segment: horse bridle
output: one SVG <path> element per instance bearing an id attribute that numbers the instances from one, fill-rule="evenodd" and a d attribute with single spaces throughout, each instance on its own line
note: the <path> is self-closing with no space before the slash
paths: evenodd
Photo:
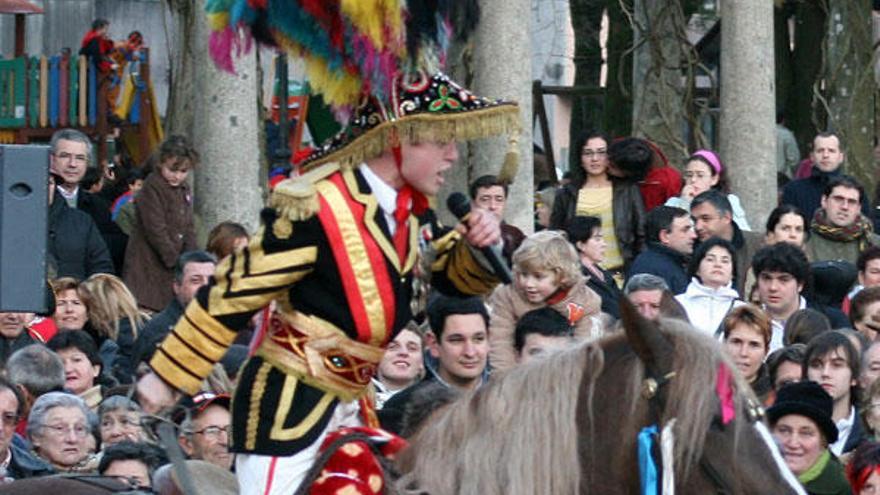
<path id="1" fill-rule="evenodd" d="M 672 371 L 662 375 L 657 375 L 647 370 L 648 377 L 642 381 L 641 392 L 642 397 L 648 401 L 650 408 L 658 423 L 664 406 L 659 396 L 660 389 L 667 384 L 676 376 L 676 372 Z M 720 495 L 732 495 L 733 492 L 718 471 L 702 453 L 699 462 L 700 469 L 715 487 L 715 494 Z M 747 415 L 750 425 L 759 420 L 763 417 L 763 409 L 749 397 L 747 407 Z M 716 414 L 711 420 L 710 429 L 721 429 L 719 418 Z"/>

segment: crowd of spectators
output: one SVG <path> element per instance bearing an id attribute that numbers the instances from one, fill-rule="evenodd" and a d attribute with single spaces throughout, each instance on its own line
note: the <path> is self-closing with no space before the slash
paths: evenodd
<path id="1" fill-rule="evenodd" d="M 575 142 L 579 164 L 562 183 L 543 188 L 536 194 L 536 234 L 525 236 L 518 226 L 502 223 L 504 255 L 514 274 L 512 284 L 498 286 L 488 298 L 455 299 L 429 291 L 425 312 L 393 338 L 373 380 L 379 417 L 384 428 L 407 437 L 438 407 L 534 359 L 552 359 L 553 351 L 616 332 L 620 301 L 625 297 L 647 318 L 683 318 L 720 346 L 768 410 L 770 423 L 787 463 L 808 490 L 817 483 L 830 483 L 845 494 L 879 482 L 880 448 L 873 441 L 880 425 L 880 280 L 880 243 L 863 186 L 843 172 L 845 153 L 838 136 L 822 132 L 814 141 L 812 175 L 786 183 L 763 231 L 749 225 L 736 192 L 730 190 L 723 158 L 709 150 L 694 151 L 678 173 L 653 144 L 632 137 L 615 141 L 599 133 L 587 133 Z M 147 362 L 221 261 L 248 245 L 248 232 L 240 225 L 227 221 L 213 227 L 203 250 L 196 242 L 191 193 L 185 178 L 198 167 L 199 156 L 185 137 L 168 137 L 146 167 L 117 171 L 112 182 L 95 188 L 92 142 L 76 130 L 61 130 L 51 140 L 48 267 L 53 304 L 47 314 L 0 313 L 0 477 L 8 481 L 60 473 L 99 473 L 124 479 L 134 487 L 152 487 L 168 460 L 149 418 L 159 412 L 152 398 L 138 395 L 133 384 L 147 369 Z M 187 399 L 172 416 L 181 451 L 227 475 L 233 467 L 230 439 L 230 396 L 257 319 L 239 337 L 197 396 Z M 482 176 L 469 187 L 472 202 L 503 219 L 509 188 L 493 176 Z M 680 187 L 668 186 L 674 176 Z"/>
<path id="2" fill-rule="evenodd" d="M 0 479 L 6 482 L 56 474 L 101 474 L 120 478 L 132 488 L 149 490 L 169 458 L 149 418 L 158 412 L 150 398 L 137 395 L 134 385 L 155 349 L 179 319 L 186 305 L 213 274 L 218 260 L 247 244 L 248 233 L 242 225 L 226 221 L 214 228 L 204 249 L 196 244 L 191 194 L 185 178 L 200 160 L 191 143 L 181 135 L 167 138 L 144 168 L 115 166 L 111 174 L 94 165 L 91 139 L 74 129 L 56 131 L 51 140 L 49 169 L 48 308 L 45 314 L 0 312 Z M 229 452 L 230 424 L 230 396 L 236 375 L 248 352 L 237 344 L 205 383 L 204 392 L 180 405 L 170 419 L 174 424 L 180 450 L 195 464 L 191 472 L 221 484 L 235 478 L 231 474 L 233 455 Z M 166 474 L 167 493 L 173 493 L 178 482 Z"/>

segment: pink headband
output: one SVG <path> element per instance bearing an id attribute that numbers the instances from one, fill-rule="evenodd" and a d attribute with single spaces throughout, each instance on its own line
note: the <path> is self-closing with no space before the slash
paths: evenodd
<path id="1" fill-rule="evenodd" d="M 692 157 L 698 157 L 702 158 L 707 161 L 717 174 L 721 173 L 723 168 L 720 160 L 716 153 L 708 150 L 699 150 L 693 153 Z"/>

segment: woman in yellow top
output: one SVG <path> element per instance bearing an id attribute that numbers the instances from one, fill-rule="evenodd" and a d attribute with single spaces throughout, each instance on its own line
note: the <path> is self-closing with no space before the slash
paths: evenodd
<path id="1" fill-rule="evenodd" d="M 636 181 L 631 179 L 625 180 L 609 173 L 614 166 L 609 158 L 612 146 L 615 157 L 628 161 L 626 169 L 632 169 L 633 162 L 645 162 L 645 171 L 653 158 L 653 152 L 642 140 L 626 139 L 611 146 L 609 140 L 605 135 L 593 132 L 582 135 L 574 144 L 580 158 L 580 167 L 572 167 L 570 183 L 557 190 L 550 222 L 552 229 L 564 229 L 574 216 L 593 216 L 601 219 L 602 234 L 607 243 L 606 255 L 602 268 L 611 271 L 625 271 L 642 247 L 644 240 L 644 206 Z"/>

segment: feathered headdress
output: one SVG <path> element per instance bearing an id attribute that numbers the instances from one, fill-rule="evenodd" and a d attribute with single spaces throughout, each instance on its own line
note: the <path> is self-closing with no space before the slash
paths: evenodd
<path id="1" fill-rule="evenodd" d="M 514 152 L 520 125 L 519 111 L 514 103 L 480 98 L 457 84 L 441 72 L 451 38 L 465 38 L 475 27 L 479 16 L 478 0 L 208 0 L 206 6 L 212 32 L 210 44 L 211 55 L 222 69 L 234 70 L 232 55 L 249 47 L 253 38 L 263 44 L 277 47 L 304 61 L 307 78 L 313 91 L 321 94 L 344 124 L 344 130 L 315 151 L 303 164 L 308 167 L 328 161 L 339 161 L 343 166 L 355 164 L 379 155 L 388 145 L 392 134 L 402 142 L 466 140 L 508 133 L 511 146 L 503 168 L 510 169 L 519 160 Z"/>
<path id="2" fill-rule="evenodd" d="M 384 100 L 390 96 L 394 80 L 400 73 L 415 69 L 421 69 L 431 73 L 442 68 L 451 36 L 465 37 L 474 27 L 480 11 L 475 0 L 207 0 L 206 9 L 211 30 L 210 54 L 220 68 L 234 72 L 233 55 L 249 48 L 252 38 L 265 45 L 278 47 L 303 60 L 310 84 L 315 92 L 323 94 L 325 101 L 339 113 L 346 114 L 358 104 L 365 94 Z"/>

